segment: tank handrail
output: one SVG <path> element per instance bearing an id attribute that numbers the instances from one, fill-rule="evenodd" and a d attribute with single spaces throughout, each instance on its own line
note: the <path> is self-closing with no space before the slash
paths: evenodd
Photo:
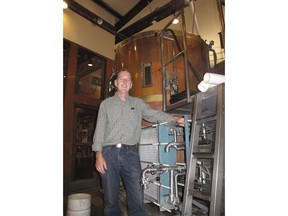
<path id="1" fill-rule="evenodd" d="M 181 51 L 166 63 L 162 66 L 162 68 L 165 67 L 172 62 L 177 58 L 182 55 L 184 54 L 184 50 Z"/>
<path id="2" fill-rule="evenodd" d="M 190 61 L 188 59 L 188 65 L 191 69 L 193 73 L 198 80 L 198 81 L 202 81 L 202 79 L 196 70 L 192 65 Z M 173 30 L 171 29 L 167 29 L 167 31 L 170 31 L 173 37 L 176 44 L 176 46 L 178 49 L 178 51 L 181 51 L 182 50 L 180 46 L 177 38 Z"/>

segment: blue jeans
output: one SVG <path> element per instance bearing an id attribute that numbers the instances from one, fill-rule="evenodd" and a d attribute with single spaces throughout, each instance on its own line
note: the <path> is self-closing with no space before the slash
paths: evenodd
<path id="1" fill-rule="evenodd" d="M 143 188 L 140 183 L 141 175 L 141 167 L 138 150 L 137 146 L 130 147 L 124 146 L 120 148 L 116 148 L 115 146 L 104 146 L 102 153 L 107 165 L 107 169 L 104 174 L 101 174 L 102 184 L 104 192 L 104 216 L 121 216 L 121 211 L 119 207 L 119 198 L 120 180 L 120 176 L 122 177 L 126 189 L 128 210 L 128 216 L 145 216 L 144 199 L 144 193 Z"/>

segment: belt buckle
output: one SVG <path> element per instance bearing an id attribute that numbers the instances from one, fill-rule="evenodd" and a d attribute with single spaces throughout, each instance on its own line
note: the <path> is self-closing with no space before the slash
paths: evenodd
<path id="1" fill-rule="evenodd" d="M 122 144 L 121 143 L 117 143 L 119 144 L 116 144 L 116 148 L 121 148 Z"/>

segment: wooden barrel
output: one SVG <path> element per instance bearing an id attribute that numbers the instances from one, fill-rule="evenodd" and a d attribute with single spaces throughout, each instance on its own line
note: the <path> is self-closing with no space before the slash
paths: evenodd
<path id="1" fill-rule="evenodd" d="M 139 97 L 143 99 L 153 108 L 162 110 L 162 76 L 161 67 L 162 63 L 161 50 L 161 38 L 158 36 L 156 31 L 148 31 L 146 32 L 142 32 L 123 41 L 115 50 L 115 60 L 116 70 L 120 70 L 122 67 L 126 68 L 131 72 L 133 79 L 133 86 L 130 92 L 130 95 Z M 188 59 L 193 69 L 189 66 L 189 72 L 190 90 L 198 92 L 197 86 L 205 74 L 210 69 L 208 47 L 206 43 L 198 36 L 187 33 L 187 41 Z M 177 81 L 177 89 L 179 93 L 185 91 L 184 55 L 178 58 L 177 59 L 174 64 L 169 64 L 166 68 L 167 77 L 173 79 L 174 77 Z M 164 64 L 167 62 L 180 51 L 177 46 L 176 42 L 169 39 L 163 39 L 164 54 L 163 58 Z M 167 36 L 173 39 L 173 35 L 176 36 L 180 48 L 183 49 L 181 32 L 168 32 Z M 169 99 L 171 92 L 171 87 L 167 86 L 166 87 Z M 193 70 L 197 72 L 198 78 L 194 75 Z M 176 75 L 173 71 L 177 71 Z"/>

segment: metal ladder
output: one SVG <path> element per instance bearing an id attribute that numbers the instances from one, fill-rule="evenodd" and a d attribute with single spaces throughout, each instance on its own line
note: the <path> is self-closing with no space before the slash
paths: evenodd
<path id="1" fill-rule="evenodd" d="M 201 215 L 217 216 L 224 215 L 224 141 L 225 143 L 224 134 L 225 125 L 224 118 L 224 97 L 225 84 L 222 84 L 207 90 L 207 92 L 201 92 L 196 94 L 194 100 L 193 116 L 192 118 L 190 140 L 190 157 L 187 167 L 183 200 L 183 204 L 181 214 L 182 216 Z M 209 168 L 209 164 L 211 170 L 207 169 L 206 173 L 208 173 L 205 177 L 202 172 L 205 166 Z M 211 130 L 209 135 L 206 130 Z M 202 171 L 198 168 L 202 166 Z M 210 173 L 210 176 L 207 176 Z"/>

